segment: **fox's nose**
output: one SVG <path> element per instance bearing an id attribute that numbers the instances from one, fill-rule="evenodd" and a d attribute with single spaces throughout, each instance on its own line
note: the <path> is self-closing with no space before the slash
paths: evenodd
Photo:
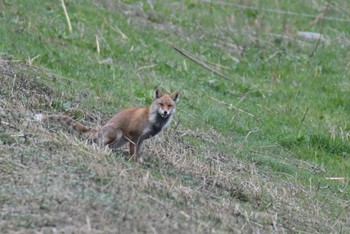
<path id="1" fill-rule="evenodd" d="M 164 111 L 164 115 L 167 115 L 169 113 L 166 111 Z"/>

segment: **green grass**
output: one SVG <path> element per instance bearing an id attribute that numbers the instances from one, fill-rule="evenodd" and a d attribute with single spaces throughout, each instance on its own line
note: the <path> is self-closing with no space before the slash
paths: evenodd
<path id="1" fill-rule="evenodd" d="M 208 166 L 214 155 L 227 164 L 225 173 L 229 175 L 230 167 L 235 168 L 235 160 L 239 160 L 247 171 L 251 171 L 260 186 L 265 175 L 269 183 L 281 186 L 290 183 L 310 189 L 321 204 L 330 193 L 340 199 L 349 199 L 350 190 L 347 185 L 350 177 L 350 107 L 348 96 L 350 91 L 349 70 L 349 18 L 350 4 L 345 1 L 320 2 L 296 1 L 226 1 L 226 3 L 187 0 L 183 1 L 65 1 L 73 30 L 69 32 L 60 1 L 16 0 L 12 1 L 0 1 L 0 54 L 11 58 L 14 64 L 28 64 L 24 67 L 11 65 L 28 90 L 34 89 L 48 95 L 46 100 L 34 100 L 30 107 L 16 111 L 4 108 L 5 103 L 11 103 L 10 96 L 14 89 L 1 88 L 4 110 L 0 116 L 6 122 L 10 112 L 20 119 L 27 119 L 27 113 L 48 112 L 71 113 L 74 117 L 99 124 L 104 122 L 120 109 L 136 105 L 148 105 L 152 100 L 153 88 L 159 85 L 168 90 L 179 90 L 181 95 L 175 119 L 179 124 L 176 139 L 176 155 L 192 155 L 188 164 L 196 162 Z M 210 174 L 210 184 L 203 186 L 203 175 L 192 171 L 191 165 L 182 164 L 175 169 L 168 159 L 157 154 L 161 161 L 149 159 L 144 167 L 110 156 L 103 159 L 100 166 L 96 158 L 75 160 L 68 157 L 83 154 L 86 146 L 70 146 L 51 139 L 44 147 L 51 156 L 45 159 L 60 155 L 60 147 L 68 155 L 65 162 L 54 162 L 52 167 L 69 169 L 71 159 L 74 166 L 64 173 L 80 173 L 89 175 L 83 180 L 75 178 L 78 184 L 62 180 L 60 186 L 66 185 L 74 191 L 81 191 L 84 183 L 101 188 L 116 183 L 117 172 L 112 170 L 104 175 L 101 165 L 111 163 L 121 170 L 146 170 L 154 184 L 144 187 L 142 194 L 160 195 L 152 202 L 175 204 L 170 212 L 176 220 L 186 219 L 189 212 L 196 224 L 183 223 L 187 230 L 197 231 L 202 217 L 215 230 L 234 231 L 237 226 L 230 226 L 225 218 L 214 212 L 206 217 L 193 211 L 183 210 L 187 202 L 194 207 L 206 204 L 209 208 L 213 205 L 208 197 L 221 196 L 226 197 L 225 193 L 244 197 L 252 207 L 259 206 L 251 201 L 258 196 L 265 202 L 275 195 L 249 194 L 255 189 L 245 191 L 233 190 L 233 186 L 243 186 L 232 177 L 233 184 L 217 184 Z M 15 127 L 0 131 L 0 145 L 22 147 L 34 144 L 35 140 L 23 137 Z M 207 197 L 189 198 L 183 193 L 172 194 L 158 188 L 172 185 L 193 189 L 207 187 Z M 230 79 L 225 79 L 191 61 L 174 50 L 173 44 L 204 61 Z M 84 193 L 88 202 L 93 198 L 101 199 L 103 210 L 115 197 L 110 191 L 105 193 L 87 189 Z M 6 214 L 6 219 L 18 219 L 23 228 L 34 228 L 40 221 L 23 216 L 11 217 Z M 323 33 L 326 41 L 308 40 L 297 35 L 299 31 Z M 147 213 L 150 206 L 142 207 L 137 201 L 134 207 L 121 206 L 130 211 L 130 218 L 139 211 Z M 278 224 L 290 231 L 299 221 L 289 223 L 285 210 L 281 208 L 283 219 Z M 326 204 L 318 218 L 337 219 L 336 211 L 326 211 Z M 39 153 L 36 148 L 20 151 L 24 161 Z M 349 220 L 344 220 L 345 227 L 337 226 L 335 230 L 320 228 L 327 231 L 349 230 Z M 345 183 L 330 181 L 325 177 L 345 177 Z M 39 84 L 46 84 L 52 91 L 49 95 Z M 267 221 L 257 217 L 255 221 L 265 226 Z M 257 166 L 261 174 L 257 175 L 251 165 Z M 303 188 L 294 193 L 301 195 L 307 190 Z M 12 199 L 0 194 L 5 203 Z M 2 151 L 7 154 L 12 151 L 6 147 Z M 35 80 L 32 86 L 24 79 Z M 315 21 L 325 8 L 326 13 Z M 309 231 L 306 225 L 299 230 Z M 134 230 L 126 225 L 123 230 Z M 125 39 L 118 30 L 126 34 Z M 340 213 L 346 214 L 346 207 Z M 20 114 L 21 110 L 30 112 Z"/>

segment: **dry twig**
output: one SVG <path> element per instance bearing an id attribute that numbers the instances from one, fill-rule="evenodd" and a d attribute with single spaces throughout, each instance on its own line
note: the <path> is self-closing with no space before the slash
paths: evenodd
<path id="1" fill-rule="evenodd" d="M 173 48 L 182 55 L 186 57 L 192 61 L 205 68 L 215 74 L 227 80 L 231 80 L 232 79 L 228 77 L 216 70 L 212 68 L 208 65 L 202 60 L 200 60 L 196 58 L 192 55 L 186 51 L 174 45 L 173 44 Z"/>
<path id="2" fill-rule="evenodd" d="M 323 33 L 324 25 L 324 20 L 321 19 L 324 19 L 327 11 L 328 11 L 328 10 L 330 6 L 330 1 L 329 1 L 326 7 L 322 13 L 318 16 L 317 16 L 315 20 L 311 22 L 309 26 L 315 24 L 320 20 L 321 20 L 320 32 L 320 35 L 324 34 Z M 309 56 L 309 57 L 313 57 L 321 41 L 321 35 L 318 39 L 315 46 L 313 50 Z"/>
<path id="3" fill-rule="evenodd" d="M 95 35 L 96 39 L 96 43 L 97 53 L 100 54 L 100 47 L 98 35 Z"/>
<path id="4" fill-rule="evenodd" d="M 72 34 L 72 28 L 69 16 L 67 11 L 66 6 L 64 2 L 64 0 L 61 0 L 62 7 L 66 18 L 70 34 L 71 32 Z"/>

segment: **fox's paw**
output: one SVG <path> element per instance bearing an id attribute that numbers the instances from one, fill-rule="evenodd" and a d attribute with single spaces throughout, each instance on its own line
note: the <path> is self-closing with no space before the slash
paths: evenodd
<path id="1" fill-rule="evenodd" d="M 138 158 L 137 159 L 138 164 L 139 163 L 143 163 L 143 159 L 140 157 Z"/>

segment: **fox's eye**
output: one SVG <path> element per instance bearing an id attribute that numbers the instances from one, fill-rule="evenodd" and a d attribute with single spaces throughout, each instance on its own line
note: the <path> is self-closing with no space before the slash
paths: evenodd
<path id="1" fill-rule="evenodd" d="M 158 104 L 162 107 L 165 106 L 161 103 Z"/>
<path id="2" fill-rule="evenodd" d="M 172 108 L 172 105 L 168 105 L 168 108 Z"/>

